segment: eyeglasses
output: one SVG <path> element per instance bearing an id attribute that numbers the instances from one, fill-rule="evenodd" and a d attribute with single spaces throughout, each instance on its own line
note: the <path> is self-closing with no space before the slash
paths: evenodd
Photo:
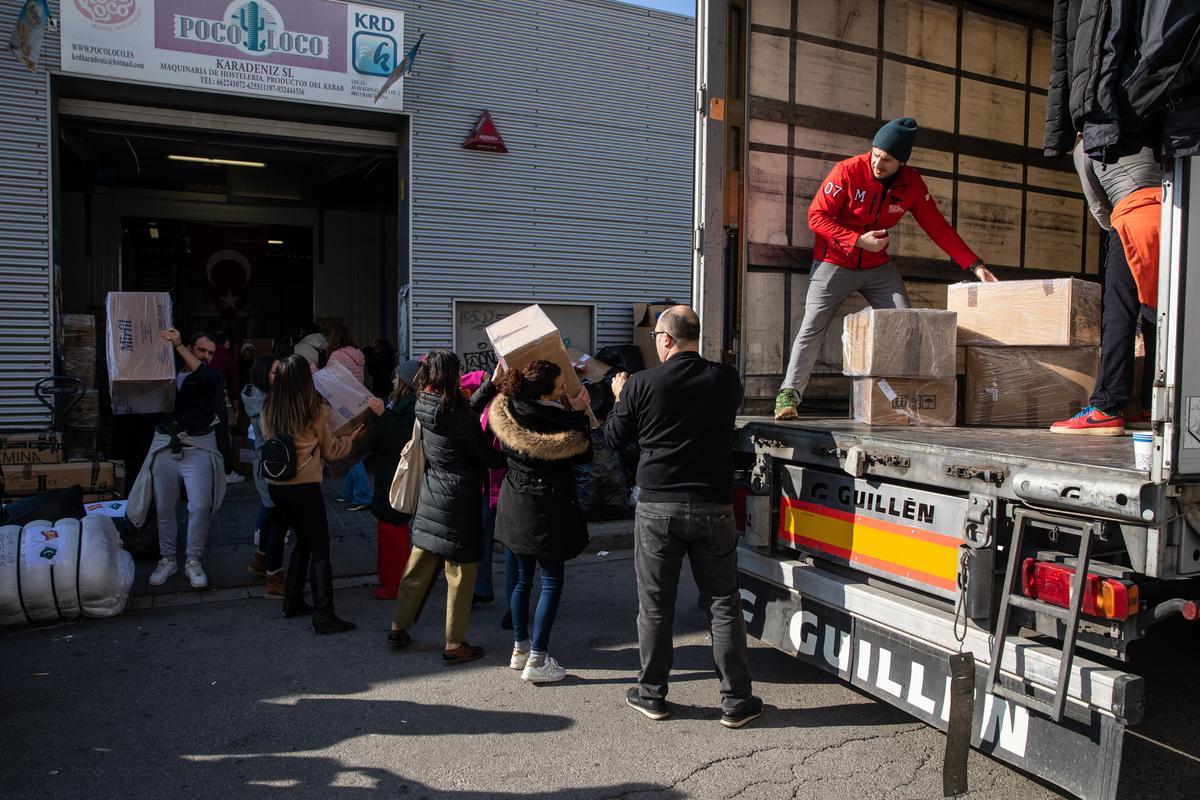
<path id="1" fill-rule="evenodd" d="M 652 335 L 655 340 L 659 335 L 667 336 L 671 335 L 668 331 L 663 331 L 655 330 Z"/>

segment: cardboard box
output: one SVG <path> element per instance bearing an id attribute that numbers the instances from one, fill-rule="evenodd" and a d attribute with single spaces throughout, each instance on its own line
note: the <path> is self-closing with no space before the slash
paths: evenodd
<path id="1" fill-rule="evenodd" d="M 373 396 L 366 388 L 348 369 L 337 362 L 332 362 L 312 376 L 317 390 L 331 406 L 333 430 L 335 437 L 351 432 L 369 412 L 368 400 Z"/>
<path id="2" fill-rule="evenodd" d="M 144 414 L 170 412 L 174 409 L 176 391 L 175 380 L 176 373 L 173 348 L 160 334 L 172 326 L 170 296 L 164 292 L 110 292 L 106 299 L 106 352 L 113 412 L 119 414 Z"/>
<path id="3" fill-rule="evenodd" d="M 566 352 L 577 374 L 588 383 L 598 383 L 604 379 L 611 367 L 610 365 L 596 359 L 590 355 L 573 348 L 567 348 Z"/>
<path id="4" fill-rule="evenodd" d="M 64 314 L 62 318 L 63 342 L 63 370 L 66 375 L 79 378 L 83 382 L 85 389 L 96 389 L 97 357 L 96 322 L 94 315 Z"/>
<path id="5" fill-rule="evenodd" d="M 955 375 L 962 376 L 966 374 L 967 354 L 967 348 L 962 346 L 955 347 Z"/>
<path id="6" fill-rule="evenodd" d="M 957 380 L 952 375 L 949 379 L 895 378 L 856 378 L 853 382 L 852 405 L 854 418 L 869 425 L 951 427 L 955 426 L 957 415 Z"/>
<path id="7" fill-rule="evenodd" d="M 879 309 L 869 308 L 845 317 L 843 329 L 843 373 L 855 377 L 872 377 L 876 376 L 953 379 L 956 332 L 956 315 L 953 311 L 918 309 Z"/>
<path id="8" fill-rule="evenodd" d="M 0 434 L 0 465 L 4 466 L 34 464 L 57 464 L 63 462 L 65 447 L 63 438 L 60 434 L 52 432 L 39 432 L 35 433 L 22 433 Z"/>
<path id="9" fill-rule="evenodd" d="M 566 395 L 574 397 L 582 390 L 582 384 L 565 349 L 558 329 L 537 304 L 527 307 L 487 327 L 486 332 L 500 362 L 508 369 L 521 369 L 535 360 L 546 360 L 557 364 L 564 374 Z M 589 406 L 587 412 L 589 419 L 594 427 L 599 425 Z"/>
<path id="10" fill-rule="evenodd" d="M 967 425 L 1032 427 L 1042 428 L 1072 416 L 1089 403 L 1098 367 L 1098 348 L 1014 347 L 991 348 L 969 347 L 963 416 Z"/>
<path id="11" fill-rule="evenodd" d="M 111 491 L 122 491 L 123 469 L 119 480 L 117 466 L 111 461 L 94 462 L 87 461 L 56 464 L 27 465 L 5 469 L 6 493 L 15 497 L 36 495 L 47 491 L 67 488 L 78 485 L 83 488 L 85 495 Z"/>
<path id="12" fill-rule="evenodd" d="M 1094 346 L 1100 343 L 1101 315 L 1101 288 L 1099 284 L 1072 278 L 1045 280 L 1019 280 L 990 283 L 962 283 L 949 286 L 947 308 L 958 313 L 958 344 L 965 346 Z"/>
<path id="13" fill-rule="evenodd" d="M 633 343 L 638 347 L 642 354 L 645 368 L 657 367 L 660 363 L 655 345 L 653 333 L 658 318 L 662 313 L 676 305 L 672 302 L 666 302 L 659 304 L 637 303 L 633 305 Z"/>

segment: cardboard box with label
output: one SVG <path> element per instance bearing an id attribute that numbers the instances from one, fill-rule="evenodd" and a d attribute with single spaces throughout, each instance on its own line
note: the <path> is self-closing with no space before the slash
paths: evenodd
<path id="1" fill-rule="evenodd" d="M 596 359 L 592 356 L 573 348 L 567 348 L 566 352 L 577 374 L 585 381 L 589 383 L 599 383 L 604 379 L 611 367 L 610 365 Z"/>
<path id="2" fill-rule="evenodd" d="M 65 448 L 62 435 L 54 432 L 0 434 L 0 465 L 4 466 L 34 464 L 57 464 L 63 461 Z"/>
<path id="3" fill-rule="evenodd" d="M 1098 367 L 1098 347 L 1065 348 L 1061 347 L 969 347 L 967 355 L 967 371 L 964 401 L 964 418 L 967 425 L 1028 427 L 1042 428 L 1072 416 L 1089 403 Z"/>
<path id="4" fill-rule="evenodd" d="M 110 292 L 106 299 L 106 352 L 113 411 L 118 414 L 146 414 L 170 412 L 174 409 L 176 391 L 174 349 L 160 334 L 172 326 L 170 296 L 164 292 Z"/>
<path id="5" fill-rule="evenodd" d="M 334 362 L 313 374 L 315 388 L 330 405 L 334 436 L 350 433 L 360 423 L 369 411 L 368 401 L 372 395 L 360 381 L 345 367 L 339 363 Z"/>
<path id="6" fill-rule="evenodd" d="M 642 354 L 645 368 L 653 368 L 660 364 L 654 340 L 653 332 L 659 316 L 677 304 L 670 302 L 657 304 L 639 303 L 633 305 L 633 342 L 639 349 Z"/>
<path id="7" fill-rule="evenodd" d="M 580 379 L 564 347 L 560 333 L 555 325 L 538 305 L 531 305 L 487 327 L 486 332 L 500 362 L 508 369 L 521 369 L 536 360 L 545 360 L 557 364 L 563 372 L 566 396 L 574 397 L 583 389 Z M 587 413 L 594 426 L 598 424 L 589 407 Z"/>
<path id="8" fill-rule="evenodd" d="M 121 491 L 123 487 L 123 469 L 120 476 L 114 462 L 94 462 L 86 461 L 55 464 L 39 464 L 5 468 L 6 493 L 14 497 L 35 495 L 48 491 L 67 488 L 77 485 L 83 488 L 85 495 L 109 491 Z"/>
<path id="9" fill-rule="evenodd" d="M 949 287 L 947 307 L 958 314 L 958 344 L 965 346 L 1094 346 L 1100 343 L 1101 313 L 1101 288 L 1099 284 L 1072 278 L 1041 280 L 1018 280 L 989 283 L 959 283 Z"/>
<path id="10" fill-rule="evenodd" d="M 951 311 L 922 309 L 879 309 L 869 308 L 845 317 L 843 328 L 843 373 L 855 377 L 872 377 L 876 376 L 953 379 L 955 372 L 956 314 Z"/>
<path id="11" fill-rule="evenodd" d="M 957 381 L 952 375 L 949 379 L 898 378 L 856 378 L 853 382 L 852 406 L 854 419 L 870 425 L 887 426 L 954 427 L 957 419 Z"/>

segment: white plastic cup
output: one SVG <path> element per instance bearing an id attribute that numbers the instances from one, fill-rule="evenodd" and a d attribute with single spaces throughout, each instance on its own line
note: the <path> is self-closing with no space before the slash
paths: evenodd
<path id="1" fill-rule="evenodd" d="M 1137 469 L 1147 471 L 1151 470 L 1153 466 L 1154 440 L 1153 434 L 1149 433 L 1135 433 L 1132 435 L 1134 447 L 1135 463 Z"/>

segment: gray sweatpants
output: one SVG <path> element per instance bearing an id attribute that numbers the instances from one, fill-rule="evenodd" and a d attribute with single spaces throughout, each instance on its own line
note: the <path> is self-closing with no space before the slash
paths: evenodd
<path id="1" fill-rule="evenodd" d="M 643 699 L 665 699 L 673 660 L 673 623 L 682 562 L 686 556 L 700 593 L 700 604 L 709 621 L 714 664 L 719 678 L 723 712 L 739 713 L 752 696 L 745 625 L 742 608 L 737 567 L 737 536 L 732 505 L 705 503 L 638 503 L 635 520 L 635 567 L 639 599 L 638 630 L 640 658 L 639 691 Z"/>
<path id="2" fill-rule="evenodd" d="M 186 558 L 200 559 L 204 554 L 210 525 L 214 483 L 212 454 L 204 449 L 184 446 L 182 460 L 172 458 L 169 449 L 156 454 L 153 466 L 153 487 L 159 535 L 160 555 L 165 558 L 177 558 L 177 515 L 180 482 L 187 487 L 188 516 Z"/>
<path id="3" fill-rule="evenodd" d="M 843 301 L 855 292 L 859 292 L 872 307 L 887 309 L 911 307 L 903 281 L 893 263 L 870 269 L 851 269 L 825 262 L 815 261 L 811 270 L 803 320 L 791 349 L 786 373 L 781 389 L 793 388 L 802 398 L 819 355 L 826 331 Z"/>

